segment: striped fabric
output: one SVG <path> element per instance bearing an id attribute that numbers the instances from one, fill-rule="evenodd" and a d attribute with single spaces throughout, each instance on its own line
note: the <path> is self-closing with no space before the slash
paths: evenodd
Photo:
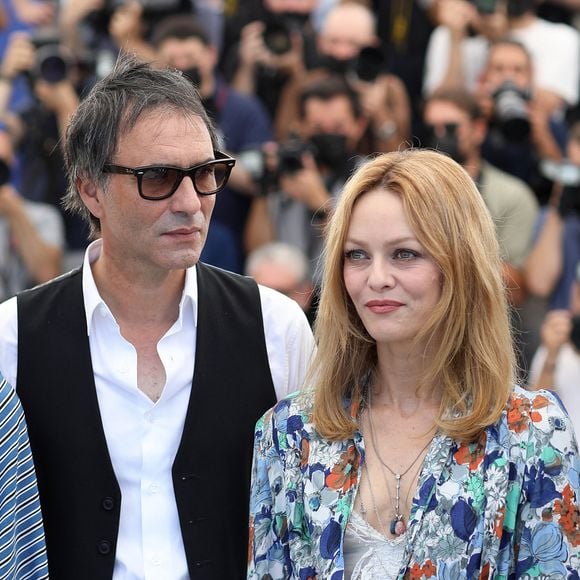
<path id="1" fill-rule="evenodd" d="M 11 385 L 0 374 L 0 579 L 21 580 L 35 580 L 48 578 L 48 570 L 43 527 L 36 480 L 23 411 L 15 392 Z"/>

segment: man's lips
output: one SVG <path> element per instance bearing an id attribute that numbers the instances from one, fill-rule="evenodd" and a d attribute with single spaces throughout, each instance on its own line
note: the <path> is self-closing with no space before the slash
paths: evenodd
<path id="1" fill-rule="evenodd" d="M 371 300 L 364 304 L 368 309 L 375 313 L 387 313 L 392 312 L 404 305 L 403 303 L 393 300 Z"/>
<path id="2" fill-rule="evenodd" d="M 200 233 L 200 227 L 192 227 L 190 228 L 180 228 L 166 232 L 165 235 L 183 237 L 192 236 Z"/>

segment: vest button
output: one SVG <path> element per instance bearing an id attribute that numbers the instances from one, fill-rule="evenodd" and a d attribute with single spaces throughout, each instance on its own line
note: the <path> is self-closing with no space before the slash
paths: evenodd
<path id="1" fill-rule="evenodd" d="M 111 551 L 111 542 L 107 540 L 100 540 L 97 545 L 97 549 L 100 555 L 108 555 Z"/>
<path id="2" fill-rule="evenodd" d="M 104 510 L 109 511 L 113 510 L 115 503 L 113 498 L 109 497 L 105 497 L 102 501 L 102 506 Z"/>

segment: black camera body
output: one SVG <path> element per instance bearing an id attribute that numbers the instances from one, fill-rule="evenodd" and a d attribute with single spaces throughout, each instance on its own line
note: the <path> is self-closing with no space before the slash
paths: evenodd
<path id="1" fill-rule="evenodd" d="M 66 79 L 68 75 L 71 64 L 70 60 L 66 57 L 61 48 L 58 33 L 54 31 L 45 31 L 41 30 L 31 37 L 31 42 L 35 48 L 36 54 L 35 62 L 30 72 L 30 74 L 33 80 L 41 79 L 49 83 L 57 83 Z"/>
<path id="2" fill-rule="evenodd" d="M 304 168 L 302 159 L 304 154 L 308 152 L 313 153 L 313 148 L 309 143 L 298 138 L 294 137 L 280 144 L 278 151 L 278 174 L 283 175 L 293 174 Z"/>
<path id="3" fill-rule="evenodd" d="M 457 124 L 453 123 L 447 123 L 444 127 L 444 132 L 440 135 L 436 135 L 435 127 L 428 125 L 425 127 L 424 138 L 424 146 L 430 148 L 435 149 L 447 155 L 460 164 L 465 161 L 464 156 L 460 151 L 459 142 L 457 134 Z"/>
<path id="4" fill-rule="evenodd" d="M 10 182 L 11 174 L 10 168 L 8 164 L 5 160 L 0 158 L 0 187 L 5 185 Z"/>
<path id="5" fill-rule="evenodd" d="M 511 142 L 522 142 L 529 139 L 531 129 L 528 108 L 528 104 L 530 97 L 529 92 L 523 90 L 518 87 L 511 81 L 506 81 L 496 89 L 493 94 L 494 104 L 494 121 L 505 139 Z"/>
<path id="6" fill-rule="evenodd" d="M 280 17 L 273 17 L 273 16 L 265 20 L 265 26 L 262 35 L 263 41 L 265 45 L 273 54 L 280 55 L 288 53 L 292 48 L 291 36 L 293 28 L 290 22 Z"/>

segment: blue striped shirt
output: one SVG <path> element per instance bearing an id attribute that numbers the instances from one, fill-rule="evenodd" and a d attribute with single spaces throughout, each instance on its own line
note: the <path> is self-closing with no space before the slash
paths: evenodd
<path id="1" fill-rule="evenodd" d="M 48 570 L 43 526 L 34 467 L 22 407 L 12 386 L 0 374 L 0 579 L 21 580 L 36 580 L 48 578 Z"/>

